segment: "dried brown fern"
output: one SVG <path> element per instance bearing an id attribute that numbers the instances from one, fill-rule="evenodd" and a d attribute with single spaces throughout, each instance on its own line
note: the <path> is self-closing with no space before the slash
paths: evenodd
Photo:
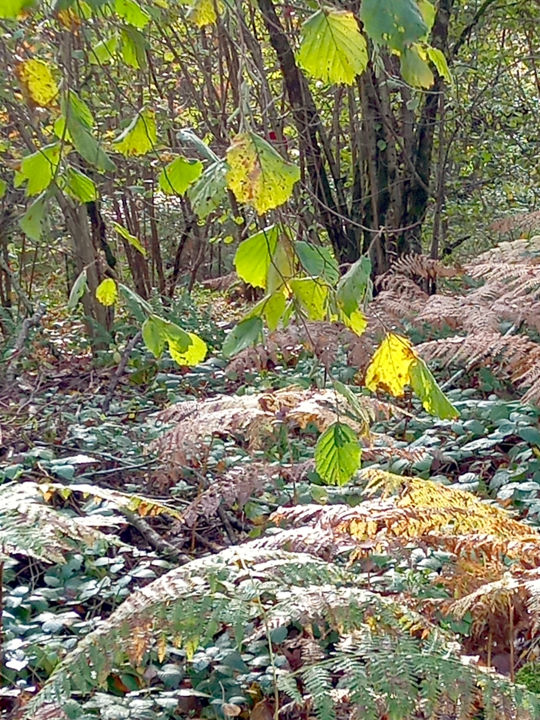
<path id="1" fill-rule="evenodd" d="M 302 430 L 312 423 L 321 433 L 339 417 L 347 417 L 347 421 L 362 436 L 366 436 L 366 446 L 372 444 L 368 434 L 369 425 L 374 419 L 405 414 L 402 410 L 390 404 L 359 395 L 354 417 L 345 398 L 331 390 L 306 390 L 290 387 L 279 391 L 239 396 L 227 396 L 201 401 L 189 401 L 177 404 L 160 413 L 157 420 L 174 426 L 152 443 L 150 449 L 167 462 L 180 466 L 197 465 L 207 452 L 213 437 L 232 439 L 240 446 L 250 452 L 262 448 L 273 439 L 275 428 L 286 424 L 291 430 Z M 363 415 L 358 416 L 358 407 Z"/>

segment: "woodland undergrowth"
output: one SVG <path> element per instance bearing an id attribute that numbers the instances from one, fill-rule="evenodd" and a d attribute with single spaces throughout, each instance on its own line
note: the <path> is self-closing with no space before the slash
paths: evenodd
<path id="1" fill-rule="evenodd" d="M 15 388 L 1 397 L 3 446 L 0 512 L 4 585 L 3 686 L 0 695 L 5 717 L 37 720 L 75 718 L 166 720 L 181 717 L 303 718 L 462 719 L 539 717 L 540 589 L 540 381 L 538 237 L 500 245 L 464 266 L 449 267 L 421 256 L 402 259 L 376 283 L 378 293 L 368 308 L 368 330 L 360 337 L 334 324 L 309 322 L 270 333 L 263 346 L 246 349 L 228 362 L 216 358 L 181 374 L 137 347 L 107 413 L 101 407 L 111 375 L 106 367 L 97 372 L 84 358 L 69 372 L 50 353 L 51 333 L 34 340 L 41 367 L 29 363 Z M 409 393 L 398 399 L 363 390 L 364 372 L 381 338 L 388 332 L 407 334 L 436 371 L 459 417 L 441 420 L 429 416 Z M 325 485 L 316 471 L 313 446 L 337 418 L 344 418 L 360 438 L 363 465 L 349 484 Z M 201 334 L 217 349 L 223 338 L 219 325 L 206 313 Z M 204 297 L 214 308 L 227 305 L 227 292 Z"/>

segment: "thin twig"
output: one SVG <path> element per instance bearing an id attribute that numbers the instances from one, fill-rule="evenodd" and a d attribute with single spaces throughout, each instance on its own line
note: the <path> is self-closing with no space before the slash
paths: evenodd
<path id="1" fill-rule="evenodd" d="M 7 366 L 5 377 L 5 382 L 8 385 L 14 382 L 16 373 L 16 362 L 22 351 L 31 329 L 40 325 L 46 310 L 46 304 L 40 303 L 32 316 L 24 319 L 12 353 Z"/>
<path id="2" fill-rule="evenodd" d="M 122 375 L 123 374 L 132 351 L 142 335 L 141 331 L 138 331 L 127 344 L 125 348 L 118 366 L 114 374 L 111 379 L 106 395 L 103 401 L 102 408 L 104 412 L 108 412 L 112 398 Z"/>
<path id="3" fill-rule="evenodd" d="M 185 564 L 191 561 L 190 557 L 182 552 L 156 532 L 144 519 L 138 515 L 127 510 L 123 510 L 122 512 L 131 525 L 136 528 L 139 532 L 150 545 L 162 555 L 180 564 Z"/>

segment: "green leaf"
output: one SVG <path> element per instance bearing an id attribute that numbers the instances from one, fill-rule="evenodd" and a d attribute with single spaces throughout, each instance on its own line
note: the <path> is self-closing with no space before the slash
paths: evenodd
<path id="1" fill-rule="evenodd" d="M 234 262 L 236 270 L 240 278 L 254 287 L 266 288 L 268 271 L 274 255 L 281 230 L 281 225 L 273 225 L 256 233 L 240 243 L 235 255 Z"/>
<path id="2" fill-rule="evenodd" d="M 26 192 L 27 197 L 39 194 L 47 188 L 51 183 L 55 174 L 60 161 L 60 143 L 55 143 L 43 147 L 36 152 L 23 158 L 21 165 L 21 169 L 16 178 L 16 186 L 17 186 L 27 181 Z"/>
<path id="3" fill-rule="evenodd" d="M 527 426 L 525 427 L 519 427 L 517 430 L 517 434 L 524 440 L 528 443 L 532 445 L 540 446 L 540 431 L 537 427 Z"/>
<path id="4" fill-rule="evenodd" d="M 368 293 L 370 286 L 371 263 L 369 257 L 363 256 L 350 267 L 346 274 L 342 277 L 337 286 L 337 300 L 344 313 L 349 316 L 357 309 Z"/>
<path id="5" fill-rule="evenodd" d="M 111 278 L 106 278 L 97 286 L 95 293 L 96 297 L 101 304 L 105 306 L 112 306 L 116 302 L 118 295 L 118 289 L 115 281 Z"/>
<path id="6" fill-rule="evenodd" d="M 188 188 L 187 195 L 192 205 L 194 210 L 200 219 L 206 219 L 208 215 L 216 209 L 226 197 L 227 193 L 227 186 L 226 177 L 227 167 L 225 161 L 217 161 L 208 166 L 197 181 Z"/>
<path id="7" fill-rule="evenodd" d="M 5 196 L 7 189 L 8 185 L 6 181 L 2 179 L 0 179 L 0 199 L 1 199 Z"/>
<path id="8" fill-rule="evenodd" d="M 238 201 L 247 203 L 253 206 L 260 215 L 285 203 L 291 196 L 295 184 L 300 178 L 300 171 L 298 167 L 284 160 L 278 152 L 267 142 L 262 138 L 252 133 L 244 133 L 237 136 L 227 151 L 227 160 L 229 167 L 227 174 L 227 182 Z"/>
<path id="9" fill-rule="evenodd" d="M 328 287 L 318 279 L 310 278 L 292 279 L 289 284 L 296 298 L 307 313 L 310 320 L 319 321 L 325 319 L 327 313 Z"/>
<path id="10" fill-rule="evenodd" d="M 133 119 L 129 125 L 113 142 L 116 150 L 125 156 L 138 156 L 143 155 L 155 148 L 157 139 L 157 130 L 153 111 L 148 109 L 144 109 Z"/>
<path id="11" fill-rule="evenodd" d="M 154 313 L 152 306 L 138 294 L 126 285 L 119 283 L 118 286 L 120 290 L 126 299 L 141 310 L 148 315 L 153 315 Z"/>
<path id="12" fill-rule="evenodd" d="M 174 340 L 168 339 L 169 351 L 172 357 L 178 365 L 191 367 L 197 365 L 205 359 L 207 352 L 207 345 L 199 336 L 193 333 L 187 333 L 190 340 L 188 347 L 184 349 L 181 345 Z"/>
<path id="13" fill-rule="evenodd" d="M 274 331 L 277 327 L 285 311 L 286 301 L 284 294 L 282 292 L 278 291 L 269 296 L 265 302 L 263 311 L 269 330 Z"/>
<path id="14" fill-rule="evenodd" d="M 66 183 L 65 188 L 66 192 L 72 197 L 83 203 L 95 201 L 99 195 L 95 184 L 92 179 L 73 167 L 69 167 L 65 175 L 65 179 Z"/>
<path id="15" fill-rule="evenodd" d="M 141 32 L 132 27 L 126 27 L 121 31 L 122 45 L 122 56 L 126 64 L 136 69 L 146 68 L 147 64 L 147 58 L 146 53 L 147 45 L 144 37 Z"/>
<path id="16" fill-rule="evenodd" d="M 285 291 L 287 282 L 295 275 L 295 259 L 292 251 L 292 247 L 285 237 L 281 237 L 277 243 L 275 251 L 268 269 L 266 287 L 269 294 L 272 294 L 278 290 Z M 285 235 L 285 229 L 282 225 L 283 235 Z"/>
<path id="17" fill-rule="evenodd" d="M 170 195 L 174 194 L 183 195 L 186 191 L 200 176 L 204 167 L 201 162 L 197 160 L 190 160 L 184 157 L 180 156 L 167 165 L 161 172 L 159 176 L 158 183 L 160 188 L 165 194 Z"/>
<path id="18" fill-rule="evenodd" d="M 198 137 L 198 136 L 192 129 L 188 128 L 189 129 L 183 129 L 178 131 L 177 136 L 179 141 L 184 144 L 188 144 L 195 148 L 200 153 L 202 157 L 210 161 L 210 163 L 215 163 L 222 162 L 205 141 Z"/>
<path id="19" fill-rule="evenodd" d="M 136 236 L 132 235 L 124 226 L 119 223 L 115 221 L 111 221 L 111 224 L 115 231 L 144 256 L 147 256 L 147 251 Z"/>
<path id="20" fill-rule="evenodd" d="M 401 55 L 401 72 L 404 80 L 413 87 L 428 88 L 432 86 L 434 81 L 434 76 L 427 61 L 425 53 L 419 45 L 414 45 L 409 48 L 405 48 Z"/>
<path id="21" fill-rule="evenodd" d="M 101 65 L 105 65 L 114 60 L 116 56 L 116 52 L 118 44 L 118 38 L 116 34 L 109 38 L 101 41 L 89 48 L 89 60 L 90 64 Z"/>
<path id="22" fill-rule="evenodd" d="M 452 82 L 452 77 L 445 57 L 443 53 L 440 49 L 429 46 L 426 46 L 426 52 L 428 57 L 435 67 L 440 76 L 450 83 Z"/>
<path id="23" fill-rule="evenodd" d="M 450 402 L 441 389 L 425 362 L 420 359 L 418 359 L 410 365 L 409 373 L 410 375 L 410 384 L 414 391 L 422 401 L 424 409 L 431 414 L 439 417 L 442 419 L 451 419 L 459 417 L 459 412 Z"/>
<path id="24" fill-rule="evenodd" d="M 92 112 L 86 102 L 81 99 L 74 91 L 70 90 L 67 97 L 67 100 L 63 99 L 62 102 L 62 110 L 64 114 L 68 114 L 77 119 L 81 123 L 90 128 L 94 125 L 94 118 Z"/>
<path id="25" fill-rule="evenodd" d="M 146 319 L 142 326 L 142 337 L 145 344 L 149 351 L 157 358 L 161 356 L 166 342 L 166 335 L 163 328 L 161 320 L 155 316 L 151 316 Z"/>
<path id="26" fill-rule="evenodd" d="M 327 7 L 313 14 L 302 26 L 302 38 L 297 57 L 298 63 L 315 78 L 324 82 L 352 84 L 356 76 L 364 72 L 368 61 L 367 44 L 359 29 L 358 24 L 352 12 Z"/>
<path id="27" fill-rule="evenodd" d="M 67 100 L 62 102 L 63 115 L 55 122 L 55 132 L 58 137 L 64 137 L 67 141 L 72 142 L 78 152 L 86 161 L 95 166 L 98 170 L 111 172 L 115 170 L 115 166 L 96 140 L 92 134 L 92 128 L 94 121 L 91 111 L 86 103 L 77 96 L 74 92 L 70 91 Z"/>
<path id="28" fill-rule="evenodd" d="M 304 241 L 297 241 L 294 246 L 297 255 L 304 270 L 311 276 L 319 276 L 327 280 L 330 284 L 334 284 L 338 281 L 340 276 L 338 264 L 332 252 L 329 248 L 308 243 Z"/>
<path id="29" fill-rule="evenodd" d="M 139 3 L 134 0 L 115 0 L 115 9 L 118 15 L 129 24 L 139 29 L 143 28 L 150 22 L 151 18 L 148 12 L 141 7 Z"/>
<path id="30" fill-rule="evenodd" d="M 81 272 L 76 279 L 71 289 L 67 305 L 67 310 L 73 311 L 79 301 L 88 289 L 87 280 L 86 268 L 81 271 Z"/>
<path id="31" fill-rule="evenodd" d="M 428 0 L 418 0 L 418 4 L 419 10 L 425 23 L 427 27 L 427 33 L 432 29 L 435 19 L 436 15 L 436 9 L 434 5 Z"/>
<path id="32" fill-rule="evenodd" d="M 249 317 L 240 322 L 227 336 L 223 345 L 223 353 L 226 357 L 230 357 L 236 354 L 242 350 L 258 342 L 262 334 L 263 324 L 260 317 Z"/>
<path id="33" fill-rule="evenodd" d="M 360 11 L 360 18 L 368 35 L 373 40 L 380 45 L 386 44 L 393 50 L 401 51 L 410 44 L 425 37 L 428 31 L 428 26 L 415 0 L 362 0 Z"/>
<path id="34" fill-rule="evenodd" d="M 283 292 L 281 290 L 264 296 L 249 312 L 244 319 L 255 317 L 265 317 L 267 325 L 270 330 L 275 330 L 284 314 L 287 301 Z"/>
<path id="35" fill-rule="evenodd" d="M 0 5 L 0 18 L 5 19 L 14 19 L 24 10 L 31 8 L 35 4 L 35 0 L 1 0 Z"/>
<path id="36" fill-rule="evenodd" d="M 45 212 L 46 204 L 45 194 L 42 194 L 29 206 L 24 214 L 19 220 L 19 224 L 24 233 L 31 239 L 36 241 L 40 238 L 42 230 L 42 223 Z"/>
<path id="37" fill-rule="evenodd" d="M 315 449 L 315 465 L 317 473 L 326 484 L 342 486 L 348 482 L 360 466 L 361 450 L 355 433 L 349 425 L 337 421 L 329 427 L 318 439 Z"/>

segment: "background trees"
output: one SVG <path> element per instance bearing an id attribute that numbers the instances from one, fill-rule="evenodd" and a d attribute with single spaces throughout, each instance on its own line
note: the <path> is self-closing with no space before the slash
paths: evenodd
<path id="1" fill-rule="evenodd" d="M 329 6 L 313 14 L 312 8 L 263 1 L 257 5 L 197 0 L 187 5 L 171 2 L 77 2 L 9 3 L 2 12 L 3 172 L 2 295 L 4 306 L 12 301 L 14 271 L 31 294 L 37 271 L 67 273 L 60 286 L 69 286 L 85 267 L 90 292 L 83 294 L 84 311 L 97 327 L 110 328 L 113 314 L 95 301 L 95 288 L 107 274 L 125 275 L 140 297 L 148 298 L 154 287 L 164 297 L 171 296 L 180 278 L 223 272 L 230 267 L 227 245 L 272 222 L 281 221 L 300 239 L 331 245 L 339 262 L 351 262 L 367 251 L 375 274 L 385 271 L 398 255 L 428 249 L 433 257 L 450 252 L 471 230 L 462 228 L 464 217 L 473 220 L 475 238 L 501 210 L 535 209 L 538 143 L 532 122 L 539 103 L 534 8 L 525 3 L 387 2 Z M 301 172 L 288 201 L 259 213 L 227 187 L 226 152 L 238 133 L 252 132 Z M 177 157 L 186 158 L 175 165 L 173 181 L 164 180 L 163 170 Z"/>

